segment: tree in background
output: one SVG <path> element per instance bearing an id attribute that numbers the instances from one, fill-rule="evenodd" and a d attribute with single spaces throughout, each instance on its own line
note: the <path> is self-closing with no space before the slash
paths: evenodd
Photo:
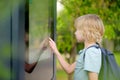
<path id="1" fill-rule="evenodd" d="M 119 36 L 120 30 L 120 22 L 119 24 L 120 18 L 120 0 L 58 0 L 64 7 L 63 11 L 60 12 L 57 19 L 58 20 L 57 29 L 57 42 L 58 48 L 60 51 L 62 53 L 69 56 L 66 56 L 67 61 L 70 63 L 72 63 L 75 59 L 75 54 L 77 54 L 78 50 L 77 51 L 77 46 L 76 41 L 74 35 L 74 30 L 75 32 L 74 25 L 74 20 L 78 17 L 85 14 L 95 14 L 99 15 L 102 19 L 105 26 L 105 33 L 103 41 L 103 46 L 113 51 L 114 48 L 114 51 L 120 51 L 120 45 L 118 45 L 120 42 L 120 34 Z M 81 49 L 83 45 L 79 45 L 79 49 Z M 72 80 L 71 76 L 69 76 L 69 80 Z"/>

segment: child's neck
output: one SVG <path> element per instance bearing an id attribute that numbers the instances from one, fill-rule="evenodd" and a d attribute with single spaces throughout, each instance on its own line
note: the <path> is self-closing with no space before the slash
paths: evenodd
<path id="1" fill-rule="evenodd" d="M 84 44 L 84 48 L 89 48 L 87 47 L 97 44 L 94 42 L 89 42 L 91 43 L 85 42 Z"/>

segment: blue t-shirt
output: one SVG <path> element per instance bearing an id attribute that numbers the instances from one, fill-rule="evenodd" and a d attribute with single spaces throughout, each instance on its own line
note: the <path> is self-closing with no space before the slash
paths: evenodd
<path id="1" fill-rule="evenodd" d="M 86 53 L 85 53 L 85 49 L 84 49 L 79 52 L 79 56 L 77 60 L 76 61 L 76 65 L 74 75 L 74 80 L 89 80 L 88 77 L 88 71 L 98 73 L 98 75 L 101 67 L 101 50 L 99 48 L 91 47 L 92 48 L 88 48 L 86 51 Z M 84 53 L 85 54 L 85 58 L 84 55 Z"/>

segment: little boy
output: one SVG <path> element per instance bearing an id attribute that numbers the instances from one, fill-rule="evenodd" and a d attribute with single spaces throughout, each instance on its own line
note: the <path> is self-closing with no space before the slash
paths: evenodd
<path id="1" fill-rule="evenodd" d="M 98 80 L 98 77 L 101 66 L 101 50 L 98 48 L 93 47 L 89 48 L 87 48 L 94 45 L 99 46 L 95 43 L 99 43 L 100 45 L 104 32 L 104 26 L 102 21 L 97 15 L 93 14 L 88 14 L 77 18 L 75 21 L 75 26 L 76 30 L 75 35 L 78 42 L 81 43 L 81 42 L 84 43 L 84 49 L 82 50 L 80 50 L 78 59 L 72 64 L 68 64 L 61 55 L 58 50 L 55 43 L 52 39 L 49 39 L 49 44 L 54 53 L 57 57 L 61 65 L 65 71 L 69 74 L 73 72 L 74 72 L 74 80 Z"/>

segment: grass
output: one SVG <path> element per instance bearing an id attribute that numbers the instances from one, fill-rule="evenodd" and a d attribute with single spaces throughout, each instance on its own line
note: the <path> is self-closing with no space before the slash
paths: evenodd
<path id="1" fill-rule="evenodd" d="M 120 53 L 114 53 L 114 55 L 118 65 L 120 66 Z"/>
<path id="2" fill-rule="evenodd" d="M 62 70 L 57 70 L 56 79 L 57 80 L 67 80 L 67 74 Z"/>
<path id="3" fill-rule="evenodd" d="M 67 78 L 67 74 L 66 73 L 62 68 L 57 59 L 56 58 L 57 69 L 56 76 L 56 80 L 69 80 Z"/>

